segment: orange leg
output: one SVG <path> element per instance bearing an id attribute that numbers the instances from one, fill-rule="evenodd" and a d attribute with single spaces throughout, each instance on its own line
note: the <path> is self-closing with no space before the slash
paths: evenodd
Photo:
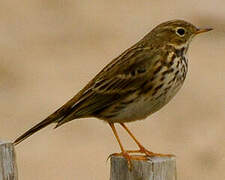
<path id="1" fill-rule="evenodd" d="M 127 159 L 128 165 L 129 170 L 132 170 L 132 166 L 131 159 L 136 160 L 148 160 L 147 156 L 150 156 L 148 157 L 157 156 L 171 156 L 171 155 L 152 153 L 154 152 L 149 151 L 142 145 L 140 143 L 131 132 L 123 123 L 120 123 L 121 126 L 125 129 L 135 142 L 138 145 L 139 149 L 140 150 L 132 150 L 126 151 L 123 147 L 117 132 L 115 127 L 114 124 L 115 123 L 109 123 L 110 127 L 111 127 L 113 132 L 115 136 L 117 141 L 118 141 L 120 148 L 122 152 L 120 153 L 116 153 L 112 154 L 107 158 L 110 158 L 112 156 L 122 156 Z M 146 156 L 136 156 L 130 156 L 129 153 L 144 153 Z"/>
<path id="2" fill-rule="evenodd" d="M 155 154 L 153 152 L 149 151 L 146 149 L 144 147 L 135 137 L 131 132 L 125 125 L 124 123 L 120 123 L 120 124 L 127 132 L 135 142 L 138 146 L 140 149 L 140 150 L 129 151 L 130 153 L 134 153 L 138 152 L 146 154 L 148 156 L 152 156 Z"/>
<path id="3" fill-rule="evenodd" d="M 139 148 L 139 150 L 135 150 L 127 151 L 129 153 L 143 153 L 147 156 L 168 156 L 167 154 L 163 155 L 163 154 L 152 153 L 154 152 L 149 151 L 145 148 L 144 147 L 135 137 L 131 132 L 125 125 L 124 123 L 120 123 L 120 124 L 127 132 L 135 142 L 138 146 Z"/>
<path id="4" fill-rule="evenodd" d="M 114 134 L 118 142 L 122 152 L 120 153 L 116 153 L 109 156 L 109 158 L 113 155 L 118 155 L 118 156 L 122 155 L 123 157 L 127 159 L 128 163 L 128 168 L 130 169 L 132 168 L 131 157 L 128 153 L 128 152 L 125 151 L 123 147 L 117 132 L 115 128 L 114 123 L 109 123 L 110 127 L 111 127 Z"/>

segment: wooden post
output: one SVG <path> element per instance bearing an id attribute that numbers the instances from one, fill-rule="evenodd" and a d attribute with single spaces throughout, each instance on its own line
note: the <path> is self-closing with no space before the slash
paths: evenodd
<path id="1" fill-rule="evenodd" d="M 176 163 L 175 156 L 174 156 L 152 157 L 147 160 L 133 160 L 131 161 L 133 166 L 131 171 L 128 169 L 127 160 L 120 156 L 112 156 L 110 160 L 111 161 L 110 180 L 176 180 Z"/>
<path id="2" fill-rule="evenodd" d="M 0 141 L 0 180 L 18 180 L 18 175 L 16 161 L 14 146 L 13 144 L 8 142 L 4 142 Z"/>

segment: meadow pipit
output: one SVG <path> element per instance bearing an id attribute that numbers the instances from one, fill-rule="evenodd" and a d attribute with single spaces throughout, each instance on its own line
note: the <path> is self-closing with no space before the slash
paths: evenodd
<path id="1" fill-rule="evenodd" d="M 81 118 L 96 117 L 107 122 L 110 125 L 122 151 L 120 154 L 127 158 L 129 165 L 132 157 L 128 154 L 131 152 L 139 152 L 149 156 L 155 155 L 142 146 L 128 129 L 124 123 L 143 119 L 161 108 L 171 100 L 181 87 L 185 79 L 188 67 L 188 61 L 186 54 L 190 43 L 195 35 L 212 30 L 211 28 L 205 29 L 200 29 L 189 23 L 182 20 L 173 20 L 161 24 L 156 27 L 142 39 L 111 62 L 98 74 L 77 94 L 70 100 L 55 112 L 49 116 L 44 120 L 26 132 L 14 141 L 16 145 L 37 131 L 52 123 L 56 123 L 58 127 L 65 123 L 75 119 Z M 114 123 L 119 123 L 129 134 L 139 147 L 138 151 L 126 151 L 123 147 L 115 128 Z"/>

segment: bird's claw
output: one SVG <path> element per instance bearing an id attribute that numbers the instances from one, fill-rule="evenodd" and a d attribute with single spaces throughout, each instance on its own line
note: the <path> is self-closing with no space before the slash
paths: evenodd
<path id="1" fill-rule="evenodd" d="M 132 157 L 134 156 L 130 156 L 128 152 L 127 151 L 123 151 L 125 152 L 117 153 L 110 154 L 108 158 L 107 159 L 108 162 L 108 159 L 112 157 L 113 156 L 123 156 L 127 161 L 128 165 L 128 169 L 131 171 L 133 166 L 131 160 L 132 159 L 136 159 Z"/>

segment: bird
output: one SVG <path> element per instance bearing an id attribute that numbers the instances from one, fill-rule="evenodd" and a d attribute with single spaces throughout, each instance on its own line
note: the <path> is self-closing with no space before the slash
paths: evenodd
<path id="1" fill-rule="evenodd" d="M 61 107 L 42 121 L 24 133 L 13 142 L 15 146 L 39 130 L 53 123 L 56 124 L 55 129 L 72 120 L 77 119 L 95 117 L 108 123 L 112 130 L 121 149 L 121 153 L 114 153 L 122 156 L 127 159 L 128 166 L 131 166 L 131 161 L 132 157 L 130 154 L 134 152 L 138 153 L 142 153 L 146 156 L 153 156 L 158 154 L 146 149 L 137 139 L 124 123 L 126 123 L 145 119 L 150 115 L 159 110 L 171 100 L 177 93 L 183 85 L 188 69 L 188 63 L 187 52 L 191 41 L 197 35 L 212 30 L 212 28 L 198 28 L 189 22 L 182 20 L 170 20 L 159 24 L 140 40 L 130 48 L 124 51 L 121 55 L 114 59 L 107 65 L 82 89 L 73 97 Z M 120 124 L 127 132 L 137 145 L 139 149 L 131 151 L 125 150 L 115 127 L 116 123 Z"/>

